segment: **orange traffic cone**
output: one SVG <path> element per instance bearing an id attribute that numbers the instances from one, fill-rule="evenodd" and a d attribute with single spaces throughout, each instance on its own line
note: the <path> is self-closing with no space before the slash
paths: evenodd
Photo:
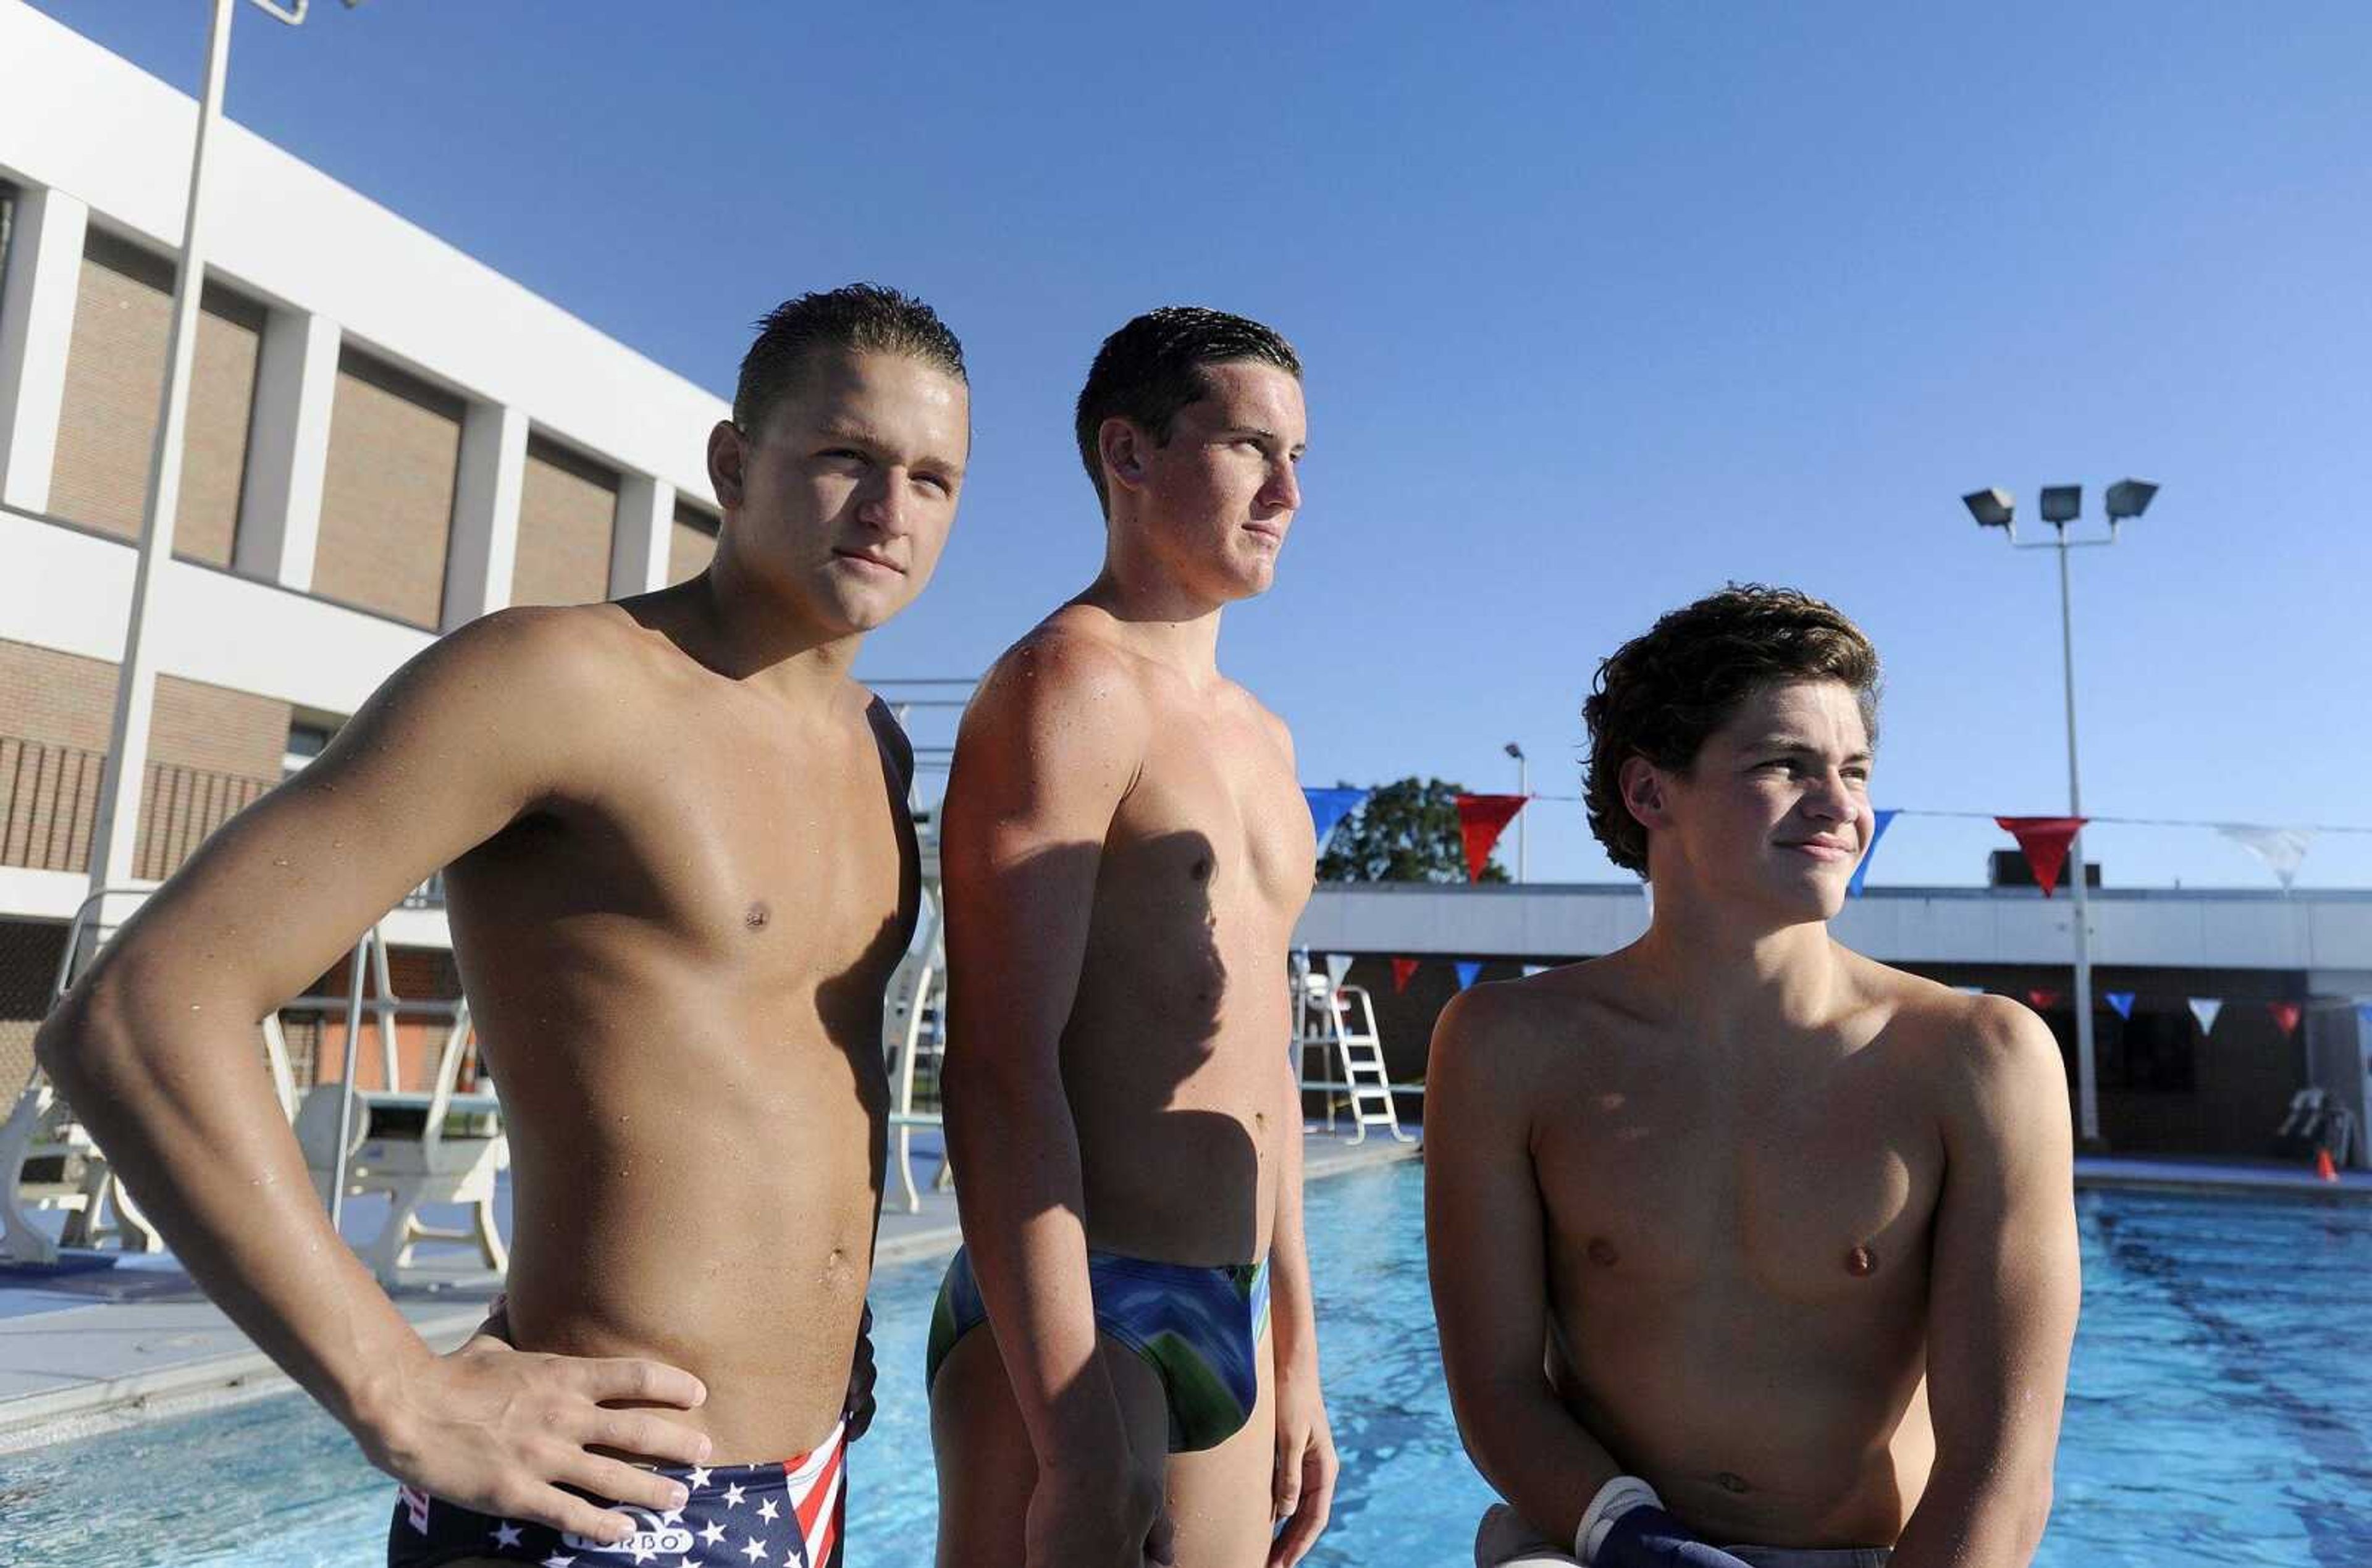
<path id="1" fill-rule="evenodd" d="M 2316 1168 L 2319 1178 L 2325 1182 L 2335 1182 L 2339 1179 L 2331 1153 L 2327 1148 L 2319 1148 L 2317 1153 Z"/>

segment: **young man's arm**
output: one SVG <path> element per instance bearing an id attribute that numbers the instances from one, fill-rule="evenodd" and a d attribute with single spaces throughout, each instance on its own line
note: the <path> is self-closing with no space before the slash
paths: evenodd
<path id="1" fill-rule="evenodd" d="M 1142 1541 L 1159 1507 L 1164 1454 L 1134 1454 L 1121 1404 L 1098 1350 L 1085 1238 L 1083 1179 L 1077 1132 L 1060 1074 L 1060 1041 L 1081 981 L 1105 835 L 1142 762 L 1149 723 L 1141 699 L 1115 654 L 1067 636 L 1041 634 L 1009 656 L 977 692 L 963 721 L 942 812 L 942 889 L 946 899 L 950 1020 L 942 1090 L 965 1244 L 1040 1469 L 1031 1517 L 1059 1562 L 1115 1562 Z"/>
<path id="2" fill-rule="evenodd" d="M 1273 1516 L 1287 1522 L 1271 1550 L 1270 1568 L 1290 1568 L 1308 1553 L 1327 1524 L 1340 1465 L 1323 1400 L 1303 1209 L 1304 1142 L 1298 1079 L 1300 1051 L 1292 1047 L 1285 1073 L 1287 1093 L 1270 1252 L 1272 1342 L 1275 1376 L 1276 1451 L 1273 1490 Z M 1292 740 L 1281 720 L 1273 725 L 1291 767 Z"/>
<path id="3" fill-rule="evenodd" d="M 455 1503 L 610 1539 L 629 1532 L 630 1522 L 556 1489 L 564 1481 L 628 1502 L 672 1506 L 666 1482 L 587 1450 L 592 1446 L 696 1463 L 706 1440 L 651 1411 L 601 1409 L 609 1399 L 688 1408 L 704 1396 L 690 1375 L 655 1363 L 527 1355 L 483 1337 L 449 1357 L 431 1352 L 331 1228 L 295 1137 L 259 1064 L 259 1021 L 320 975 L 406 891 L 534 803 L 597 688 L 568 678 L 564 628 L 516 614 L 480 623 L 427 650 L 389 682 L 304 772 L 227 825 L 122 930 L 40 1031 L 37 1054 L 192 1276 L 252 1339 L 349 1429 L 375 1465 Z"/>
<path id="4" fill-rule="evenodd" d="M 1573 1541 L 1587 1506 L 1622 1467 L 1575 1419 L 1552 1390 L 1543 1367 L 1549 1330 L 1546 1218 L 1532 1167 L 1529 1105 L 1515 1006 L 1486 985 L 1462 993 L 1440 1015 L 1427 1063 L 1425 1214 L 1429 1269 L 1446 1374 L 1461 1439 L 1483 1477 L 1531 1524 L 1560 1542 Z"/>
<path id="5" fill-rule="evenodd" d="M 1926 1490 L 1896 1546 L 1895 1567 L 2024 1568 L 2041 1539 L 2051 1505 L 2052 1468 L 2080 1292 L 2078 1243 L 2072 1195 L 2072 1144 L 2064 1074 L 2055 1040 L 2037 1017 L 2013 1003 L 1990 998 L 1976 1005 L 1953 1064 L 1966 1073 L 1945 1119 L 1947 1167 L 1934 1240 L 1928 1330 L 1928 1391 L 1937 1454 Z"/>

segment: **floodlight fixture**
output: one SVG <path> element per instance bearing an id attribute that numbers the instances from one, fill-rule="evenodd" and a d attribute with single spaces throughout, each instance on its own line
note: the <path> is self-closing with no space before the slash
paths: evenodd
<path id="1" fill-rule="evenodd" d="M 1982 527 L 2010 528 L 2014 522 L 2015 500 L 2010 492 L 1995 487 L 1971 493 L 1962 497 L 1963 503 L 1976 522 Z"/>
<path id="2" fill-rule="evenodd" d="M 1517 742 L 1510 741 L 1505 745 L 1504 749 L 1505 753 L 1511 758 L 1520 761 L 1525 760 L 1525 754 Z"/>
<path id="3" fill-rule="evenodd" d="M 2129 478 L 2108 486 L 2105 496 L 2107 514 L 2111 523 L 2140 517 L 2147 509 L 2159 487 L 2154 482 Z"/>
<path id="4" fill-rule="evenodd" d="M 2080 516 L 2082 493 L 2081 485 L 2053 485 L 2043 487 L 2041 493 L 2040 507 L 2042 520 L 2056 527 L 2074 521 Z"/>

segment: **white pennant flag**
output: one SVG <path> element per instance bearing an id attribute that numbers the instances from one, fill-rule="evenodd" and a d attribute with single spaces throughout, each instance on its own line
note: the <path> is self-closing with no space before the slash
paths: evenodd
<path id="1" fill-rule="evenodd" d="M 1522 973 L 1525 978 L 1529 978 L 1546 971 L 1551 966 L 1532 963 L 1526 963 L 1521 966 Z"/>
<path id="2" fill-rule="evenodd" d="M 2215 1019 L 2224 1005 L 2222 999 L 2208 997 L 2190 997 L 2187 1004 L 2199 1025 L 2203 1035 L 2211 1033 Z"/>
<path id="3" fill-rule="evenodd" d="M 2314 830 L 2308 829 L 2226 825 L 2219 828 L 2220 832 L 2257 855 L 2271 869 L 2285 890 L 2290 889 L 2314 838 Z"/>
<path id="4" fill-rule="evenodd" d="M 1334 953 L 1328 953 L 1323 959 L 1330 981 L 1330 990 L 1339 990 L 1353 961 L 1351 955 Z"/>

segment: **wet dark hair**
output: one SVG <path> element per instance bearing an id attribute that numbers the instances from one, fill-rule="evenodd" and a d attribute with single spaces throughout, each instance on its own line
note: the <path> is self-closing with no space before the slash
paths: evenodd
<path id="1" fill-rule="evenodd" d="M 1624 762 L 1634 754 L 1660 768 L 1685 774 L 1708 739 L 1754 693 L 1773 684 L 1803 679 L 1838 679 L 1855 692 L 1872 746 L 1876 743 L 1881 670 L 1876 648 L 1855 624 L 1831 605 L 1796 590 L 1752 584 L 1735 584 L 1668 614 L 1602 662 L 1582 713 L 1590 740 L 1584 796 L 1590 827 L 1615 865 L 1645 876 L 1648 833 L 1623 801 L 1619 776 Z"/>
<path id="2" fill-rule="evenodd" d="M 1099 432 L 1105 421 L 1118 415 L 1137 424 L 1157 445 L 1166 444 L 1177 412 L 1211 393 L 1203 367 L 1225 362 L 1255 361 L 1273 366 L 1299 378 L 1303 369 L 1294 348 L 1275 331 L 1245 317 L 1198 307 L 1166 307 L 1137 316 L 1105 340 L 1096 356 L 1076 406 L 1075 427 L 1081 458 L 1107 517 L 1110 503 L 1099 451 Z"/>
<path id="3" fill-rule="evenodd" d="M 733 402 L 733 423 L 747 435 L 756 436 L 774 407 L 796 382 L 809 356 L 820 351 L 904 354 L 969 384 L 960 343 L 929 306 L 897 290 L 874 283 L 858 283 L 824 292 L 809 293 L 784 302 L 757 322 L 758 335 L 742 360 Z"/>

